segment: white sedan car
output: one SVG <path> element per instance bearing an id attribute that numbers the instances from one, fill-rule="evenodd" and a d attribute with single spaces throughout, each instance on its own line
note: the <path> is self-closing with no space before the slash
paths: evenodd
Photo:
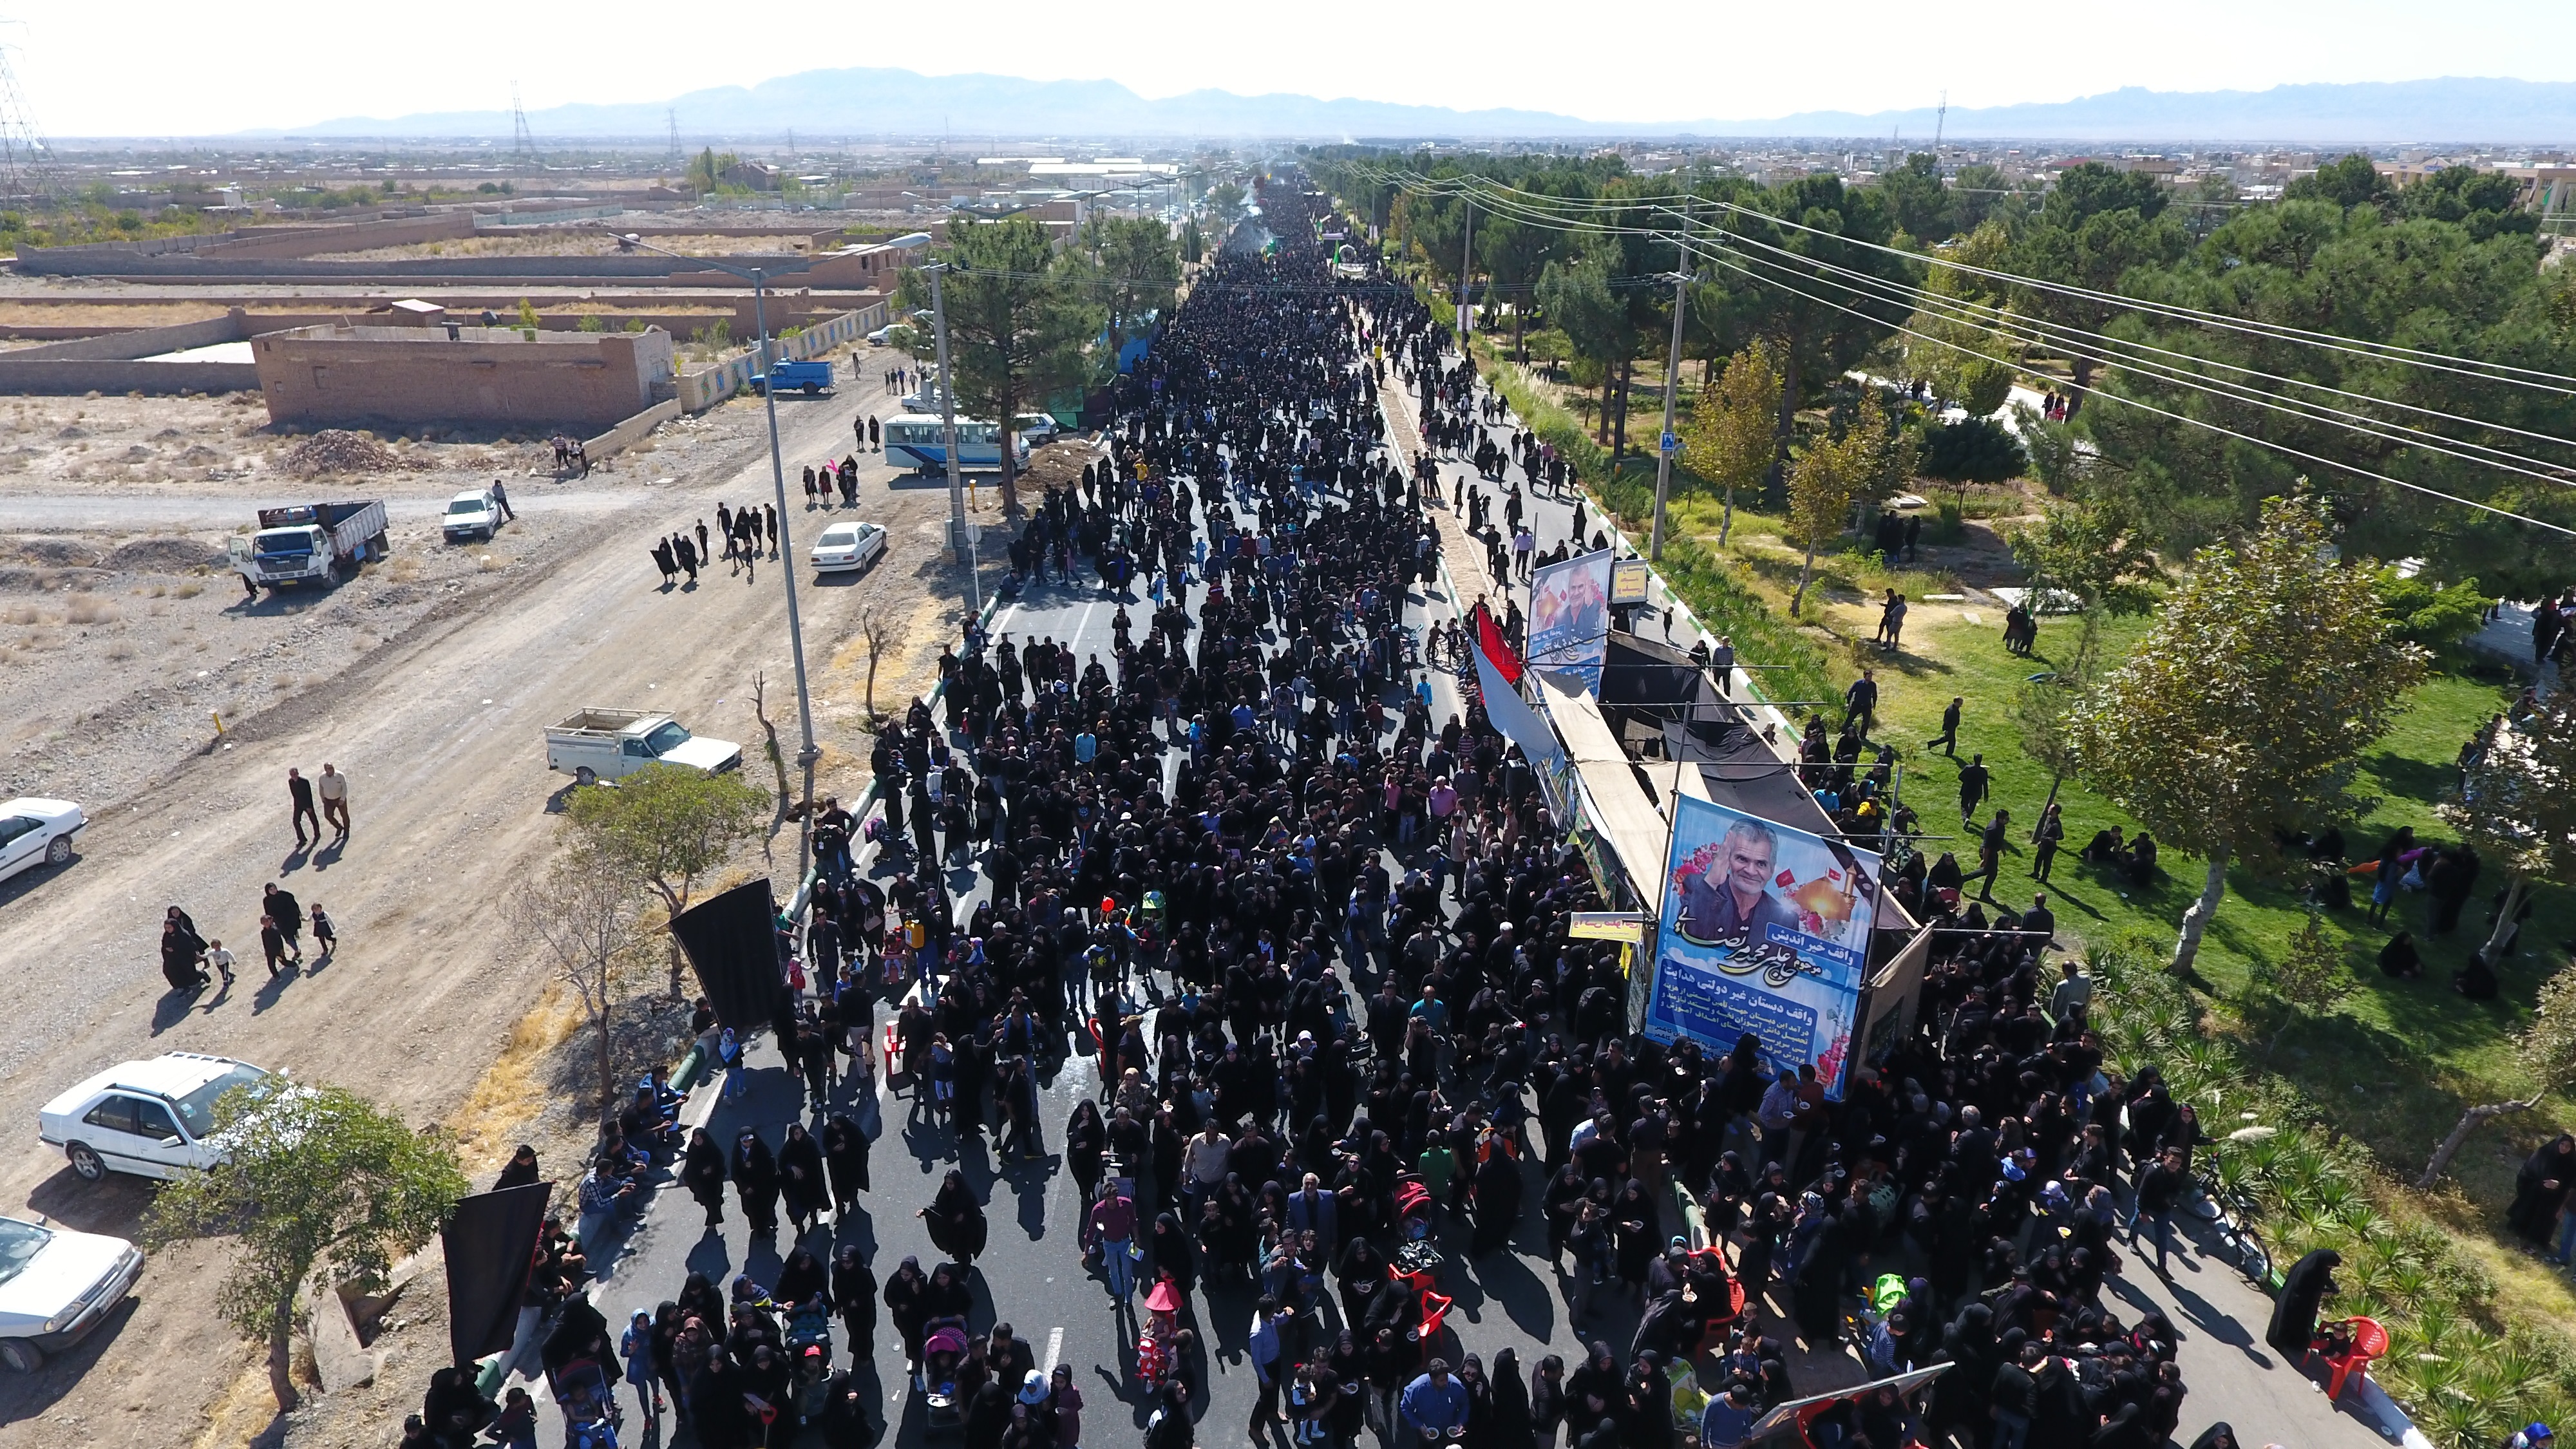
<path id="1" fill-rule="evenodd" d="M 41 1367 L 46 1356 L 70 1347 L 103 1322 L 129 1294 L 144 1265 L 143 1255 L 125 1240 L 0 1216 L 0 1367 L 15 1373 L 32 1373 Z"/>
<path id="2" fill-rule="evenodd" d="M 825 528 L 810 550 L 811 563 L 817 572 L 852 571 L 862 569 L 882 555 L 886 548 L 886 531 L 881 525 L 867 522 L 838 522 Z"/>
<path id="3" fill-rule="evenodd" d="M 442 518 L 442 530 L 447 541 L 453 543 L 470 541 L 478 537 L 487 542 L 494 537 L 502 520 L 499 502 L 489 489 L 476 489 L 457 494 L 448 503 Z"/>
<path id="4" fill-rule="evenodd" d="M 58 866 L 69 863 L 74 853 L 74 835 L 88 823 L 80 806 L 72 802 L 45 798 L 17 798 L 0 805 L 0 879 L 7 878 L 40 862 Z"/>

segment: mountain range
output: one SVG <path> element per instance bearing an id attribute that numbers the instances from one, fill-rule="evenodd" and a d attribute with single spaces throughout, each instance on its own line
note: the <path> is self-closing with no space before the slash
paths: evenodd
<path id="1" fill-rule="evenodd" d="M 955 136 L 963 147 L 982 141 L 1064 137 L 1278 138 L 1282 140 L 1811 137 L 1930 140 L 1937 126 L 1946 138 L 2132 142 L 2449 143 L 2576 143 L 2576 83 L 2487 78 L 2286 85 L 2260 91 L 2165 92 L 2129 87 L 2066 101 L 1952 109 L 1943 117 L 1928 107 L 1872 112 L 1814 111 L 1767 119 L 1633 123 L 1516 109 L 1472 110 L 1284 94 L 1246 96 L 1209 88 L 1152 100 L 1115 81 L 1039 81 L 985 74 L 934 77 L 891 67 L 803 71 L 750 86 L 713 87 L 662 101 L 566 105 L 529 112 L 528 124 L 539 139 L 659 138 L 674 124 L 688 137 Z M 507 111 L 461 111 L 336 120 L 254 135 L 375 138 L 510 137 L 514 119 Z"/>

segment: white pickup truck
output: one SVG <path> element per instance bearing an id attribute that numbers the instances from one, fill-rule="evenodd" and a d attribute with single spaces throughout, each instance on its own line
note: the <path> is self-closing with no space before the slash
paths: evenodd
<path id="1" fill-rule="evenodd" d="M 567 720 L 546 730 L 548 770 L 570 773 L 581 786 L 621 778 L 651 764 L 662 763 L 713 773 L 740 765 L 742 747 L 732 742 L 693 736 L 668 713 L 588 707 Z"/>

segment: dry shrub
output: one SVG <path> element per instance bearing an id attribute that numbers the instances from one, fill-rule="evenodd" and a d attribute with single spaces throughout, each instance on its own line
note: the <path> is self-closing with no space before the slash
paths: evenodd
<path id="1" fill-rule="evenodd" d="M 93 625 L 115 622 L 120 613 L 112 602 L 84 594 L 76 596 L 69 603 L 67 616 L 70 623 L 77 625 Z"/>

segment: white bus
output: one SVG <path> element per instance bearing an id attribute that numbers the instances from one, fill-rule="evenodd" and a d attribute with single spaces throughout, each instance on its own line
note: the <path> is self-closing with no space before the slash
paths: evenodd
<path id="1" fill-rule="evenodd" d="M 909 465 L 923 473 L 944 472 L 948 463 L 943 422 L 937 415 L 901 414 L 884 422 L 882 445 L 888 459 Z M 967 468 L 999 469 L 1000 463 L 999 427 L 993 422 L 960 419 L 956 423 L 961 465 Z M 1025 467 L 1031 449 L 1025 436 L 1014 437 L 1014 466 Z"/>

